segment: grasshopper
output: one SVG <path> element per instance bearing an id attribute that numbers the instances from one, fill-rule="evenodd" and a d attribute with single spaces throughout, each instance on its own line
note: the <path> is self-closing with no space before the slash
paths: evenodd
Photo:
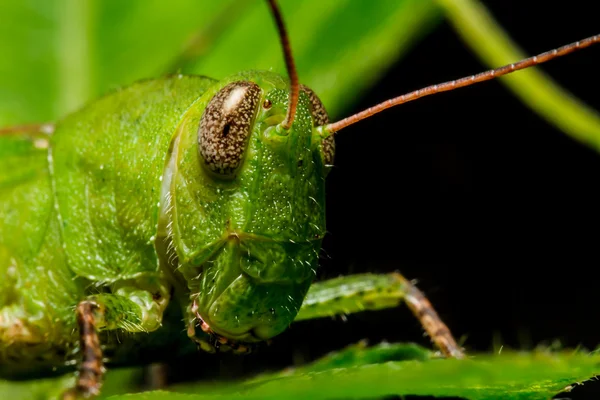
<path id="1" fill-rule="evenodd" d="M 340 130 L 391 107 L 429 95 L 482 82 L 547 61 L 599 42 L 599 35 L 500 68 L 407 93 L 332 124 L 318 95 L 299 82 L 283 20 L 275 1 L 268 1 L 277 25 L 289 78 L 265 71 L 245 71 L 218 81 L 206 77 L 178 75 L 140 82 L 103 97 L 55 123 L 1 129 L 0 272 L 5 278 L 0 284 L 0 362 L 6 375 L 44 371 L 79 358 L 77 382 L 63 398 L 93 397 L 101 392 L 105 356 L 117 363 L 125 358 L 130 344 L 179 335 L 182 328 L 168 322 L 182 315 L 188 339 L 206 352 L 248 353 L 259 343 L 279 335 L 294 321 L 393 307 L 404 301 L 444 356 L 462 358 L 465 354 L 423 293 L 400 273 L 352 275 L 313 284 L 325 229 L 325 178 L 334 163 L 335 137 Z"/>

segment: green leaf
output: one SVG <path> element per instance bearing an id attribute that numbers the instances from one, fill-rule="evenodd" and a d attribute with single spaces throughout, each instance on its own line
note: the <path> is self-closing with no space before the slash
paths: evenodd
<path id="1" fill-rule="evenodd" d="M 220 78 L 243 69 L 272 69 L 285 72 L 279 40 L 265 1 L 241 0 L 212 1 L 180 0 L 169 2 L 158 0 L 58 0 L 49 2 L 45 0 L 11 0 L 0 2 L 0 12 L 4 22 L 0 27 L 0 120 L 0 126 L 13 124 L 56 120 L 108 91 L 141 79 L 157 77 L 178 70 Z M 302 2 L 284 1 L 282 5 L 301 80 L 318 91 L 334 113 L 349 104 L 346 98 L 358 98 L 361 90 L 366 88 L 439 19 L 439 10 L 433 2 L 417 0 L 384 0 L 373 2 L 307 0 Z"/>
<path id="2" fill-rule="evenodd" d="M 47 378 L 28 381 L 16 381 L 0 380 L 0 398 L 4 399 L 19 400 L 59 400 L 64 391 L 74 386 L 75 382 L 75 375 L 70 373 L 56 378 Z M 102 397 L 109 397 L 118 394 L 122 394 L 135 391 L 134 383 L 141 373 L 140 368 L 129 368 L 127 369 L 117 369 L 109 370 L 106 376 L 106 382 L 103 387 Z"/>
<path id="3" fill-rule="evenodd" d="M 258 377 L 238 384 L 221 384 L 183 385 L 172 388 L 173 392 L 160 391 L 140 394 L 110 397 L 109 400 L 168 399 L 213 400 L 228 398 L 253 399 L 281 399 L 284 392 L 287 399 L 305 399 L 320 400 L 346 398 L 370 399 L 393 395 L 457 396 L 472 400 L 495 399 L 548 399 L 576 383 L 590 378 L 600 372 L 600 355 L 565 351 L 554 353 L 539 351 L 531 353 L 506 351 L 501 354 L 479 354 L 471 356 L 467 360 L 438 359 L 426 350 L 410 344 L 384 344 L 366 350 L 361 347 L 352 347 L 338 354 L 332 355 L 306 367 Z M 393 354 L 404 361 L 384 361 Z"/>
<path id="4" fill-rule="evenodd" d="M 135 81 L 177 71 L 202 74 L 219 78 L 244 69 L 272 69 L 285 74 L 283 59 L 275 28 L 264 1 L 238 0 L 211 1 L 179 0 L 173 3 L 156 0 L 58 0 L 50 2 L 43 0 L 7 0 L 0 3 L 0 13 L 4 20 L 0 30 L 0 125 L 56 120 L 108 91 Z M 376 2 L 341 0 L 333 2 L 318 0 L 295 1 L 283 0 L 281 4 L 301 80 L 316 91 L 327 106 L 332 117 L 337 118 L 396 61 L 446 15 L 469 46 L 492 68 L 525 56 L 480 4 L 472 0 L 380 0 Z M 576 139 L 596 148 L 600 149 L 600 116 L 538 71 L 531 70 L 503 79 L 510 89 L 537 113 Z"/>
<path id="5" fill-rule="evenodd" d="M 332 116 L 337 116 L 359 98 L 361 93 L 369 87 L 420 38 L 430 30 L 441 18 L 440 11 L 434 2 L 418 0 L 380 0 L 373 2 L 345 0 L 339 1 L 306 0 L 301 2 L 293 1 L 282 1 L 281 6 L 289 36 L 300 80 L 317 92 Z M 271 69 L 282 74 L 287 75 L 276 28 L 268 9 L 262 2 L 254 2 L 246 8 L 244 16 L 230 26 L 214 44 L 214 49 L 204 56 L 182 67 L 183 72 L 207 74 L 218 79 L 245 69 Z"/>
<path id="6" fill-rule="evenodd" d="M 367 348 L 362 342 L 304 366 L 279 372 L 260 375 L 237 383 L 229 381 L 213 382 L 202 381 L 172 386 L 166 391 L 135 393 L 135 383 L 141 375 L 140 369 L 109 369 L 101 398 L 116 400 L 186 399 L 191 400 L 248 399 L 280 400 L 284 392 L 286 399 L 303 399 L 320 400 L 345 398 L 364 399 L 374 399 L 392 395 L 458 396 L 469 400 L 498 399 L 519 400 L 548 399 L 600 373 L 600 354 L 566 350 L 554 352 L 539 350 L 532 352 L 505 351 L 499 354 L 475 354 L 464 360 L 442 359 L 430 351 L 414 344 L 381 344 Z M 56 399 L 63 390 L 74 383 L 74 376 L 70 374 L 63 377 L 19 382 L 0 381 L 0 394 L 2 398 L 21 399 Z"/>
<path id="7" fill-rule="evenodd" d="M 161 76 L 166 67 L 181 51 L 185 42 L 199 26 L 206 25 L 227 2 L 203 2 L 200 9 L 196 0 L 178 0 L 175 4 L 158 0 L 133 0 L 125 2 L 117 0 L 30 0 L 26 2 L 11 0 L 0 2 L 0 14 L 5 22 L 0 26 L 0 52 L 3 56 L 0 62 L 0 125 L 56 120 L 110 90 L 137 80 Z"/>

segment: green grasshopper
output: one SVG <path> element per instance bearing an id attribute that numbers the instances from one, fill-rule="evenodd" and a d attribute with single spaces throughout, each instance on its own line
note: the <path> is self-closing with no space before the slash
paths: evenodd
<path id="1" fill-rule="evenodd" d="M 447 357 L 463 357 L 463 351 L 424 295 L 399 273 L 353 275 L 313 284 L 325 228 L 325 178 L 334 161 L 334 134 L 346 127 L 390 107 L 425 96 L 487 80 L 549 60 L 600 41 L 600 35 L 510 65 L 470 77 L 435 85 L 398 97 L 332 124 L 322 103 L 313 91 L 299 83 L 283 21 L 275 1 L 269 1 L 280 34 L 289 80 L 271 72 L 246 71 L 218 81 L 206 77 L 178 75 L 136 83 L 104 97 L 55 123 L 0 129 L 0 275 L 6 278 L 0 281 L 0 373 L 9 377 L 50 370 L 80 359 L 76 386 L 64 394 L 65 398 L 93 397 L 100 392 L 106 355 L 116 364 L 127 358 L 132 345 L 180 335 L 181 327 L 176 324 L 182 313 L 188 338 L 203 350 L 248 353 L 257 344 L 279 335 L 294 321 L 393 307 L 405 301 L 437 347 Z"/>

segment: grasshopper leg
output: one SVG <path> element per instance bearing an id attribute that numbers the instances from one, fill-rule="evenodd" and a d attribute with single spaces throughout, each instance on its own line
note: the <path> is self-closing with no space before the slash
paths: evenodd
<path id="1" fill-rule="evenodd" d="M 105 293 L 92 296 L 80 302 L 76 308 L 76 315 L 79 332 L 80 350 L 82 361 L 79 367 L 79 372 L 75 386 L 63 394 L 63 400 L 70 400 L 96 397 L 100 392 L 104 370 L 102 349 L 98 334 L 99 330 L 110 330 L 119 329 L 131 332 L 151 332 L 160 327 L 163 313 L 168 303 L 169 297 L 169 288 L 165 285 L 159 284 L 154 286 L 149 290 L 131 286 L 121 286 L 112 293 Z"/>
<path id="2" fill-rule="evenodd" d="M 341 277 L 313 284 L 308 293 L 300 311 L 295 321 L 345 314 L 369 310 L 374 310 L 395 307 L 404 302 L 419 321 L 437 348 L 447 357 L 464 358 L 464 352 L 458 345 L 447 326 L 440 318 L 429 301 L 419 289 L 399 273 L 391 273 L 389 274 L 360 274 Z"/>
<path id="3" fill-rule="evenodd" d="M 98 304 L 90 300 L 84 300 L 78 304 L 76 310 L 77 322 L 79 330 L 80 342 L 80 349 L 83 357 L 75 387 L 69 390 L 63 395 L 63 399 L 67 400 L 92 397 L 98 395 L 102 384 L 102 379 L 104 372 L 102 352 L 97 330 L 95 313 L 98 309 Z"/>

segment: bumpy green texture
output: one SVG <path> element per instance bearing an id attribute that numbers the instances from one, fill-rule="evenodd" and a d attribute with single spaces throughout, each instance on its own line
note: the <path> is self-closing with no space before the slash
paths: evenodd
<path id="1" fill-rule="evenodd" d="M 316 283 L 311 286 L 300 311 L 295 321 L 347 314 L 369 310 L 375 310 L 399 306 L 406 294 L 406 285 L 394 274 L 379 275 L 375 274 L 357 274 L 332 279 Z"/>
<path id="2" fill-rule="evenodd" d="M 214 81 L 206 79 L 182 77 L 163 80 L 147 81 L 105 97 L 60 122 L 52 139 L 51 148 L 56 186 L 56 198 L 62 220 L 64 244 L 71 268 L 76 274 L 95 281 L 108 282 L 136 277 L 145 272 L 158 272 L 158 261 L 154 246 L 160 203 L 161 179 L 169 146 L 174 132 L 183 114 L 189 106 Z"/>
<path id="3" fill-rule="evenodd" d="M 48 140 L 43 136 L 16 135 L 0 136 L 0 277 L 0 372 L 6 374 L 19 373 L 21 369 L 35 369 L 39 364 L 63 362 L 65 353 L 72 343 L 70 331 L 74 322 L 73 307 L 83 291 L 66 264 L 60 241 L 59 228 L 53 201 L 52 188 L 47 161 Z"/>
<path id="4" fill-rule="evenodd" d="M 149 330 L 153 321 L 143 321 L 159 314 L 151 306 L 144 310 L 144 293 L 136 292 L 137 285 L 164 290 L 160 284 L 148 277 L 131 282 L 125 280 L 145 271 L 158 276 L 158 264 L 151 238 L 156 233 L 157 211 L 160 190 L 156 190 L 175 124 L 186 109 L 212 82 L 204 77 L 177 77 L 144 82 L 113 93 L 59 123 L 53 136 L 19 133 L 0 136 L 0 273 L 4 278 L 0 282 L 0 372 L 7 376 L 62 366 L 75 356 L 70 353 L 78 341 L 74 309 L 78 302 L 89 295 L 114 296 L 104 298 L 107 321 L 99 321 L 101 326 Z"/>
<path id="5" fill-rule="evenodd" d="M 323 163 L 320 137 L 314 136 L 308 97 L 302 92 L 294 124 L 289 132 L 279 132 L 275 126 L 285 116 L 288 94 L 286 81 L 276 74 L 252 72 L 234 75 L 211 87 L 189 111 L 181 126 L 181 135 L 174 152 L 179 167 L 172 182 L 172 233 L 180 264 L 179 270 L 184 276 L 193 295 L 198 294 L 200 314 L 213 330 L 228 337 L 253 341 L 257 339 L 247 336 L 249 330 L 260 339 L 266 339 L 284 330 L 293 320 L 314 277 L 318 261 L 318 254 L 325 231 L 324 195 L 326 168 Z M 244 160 L 234 180 L 217 179 L 202 166 L 197 147 L 197 128 L 206 103 L 226 84 L 240 80 L 256 82 L 263 90 L 263 97 L 248 141 Z M 267 98 L 272 105 L 267 109 L 261 106 Z"/>
<path id="6" fill-rule="evenodd" d="M 163 79 L 144 81 L 114 92 L 58 122 L 52 135 L 17 133 L 1 136 L 0 271 L 7 278 L 0 283 L 0 366 L 10 366 L 0 373 L 6 376 L 63 366 L 75 357 L 78 340 L 74 309 L 84 299 L 98 304 L 94 310 L 95 326 L 102 331 L 101 340 L 109 355 L 118 354 L 126 341 L 152 341 L 146 333 L 165 331 L 163 317 L 172 296 L 178 300 L 185 320 L 193 326 L 199 320 L 189 305 L 192 299 L 198 303 L 198 312 L 212 330 L 228 338 L 246 341 L 261 341 L 284 331 L 296 316 L 315 274 L 322 239 L 325 233 L 324 182 L 329 167 L 325 166 L 321 138 L 314 131 L 309 96 L 302 92 L 294 124 L 288 132 L 276 128 L 284 118 L 288 99 L 288 82 L 269 71 L 240 73 L 221 82 L 203 77 L 178 75 Z M 255 82 L 261 89 L 241 163 L 234 178 L 219 176 L 205 166 L 198 147 L 200 120 L 209 101 L 228 83 L 241 80 Z M 188 326 L 180 323 L 175 336 L 182 335 Z M 109 331 L 132 333 L 123 338 Z"/>

